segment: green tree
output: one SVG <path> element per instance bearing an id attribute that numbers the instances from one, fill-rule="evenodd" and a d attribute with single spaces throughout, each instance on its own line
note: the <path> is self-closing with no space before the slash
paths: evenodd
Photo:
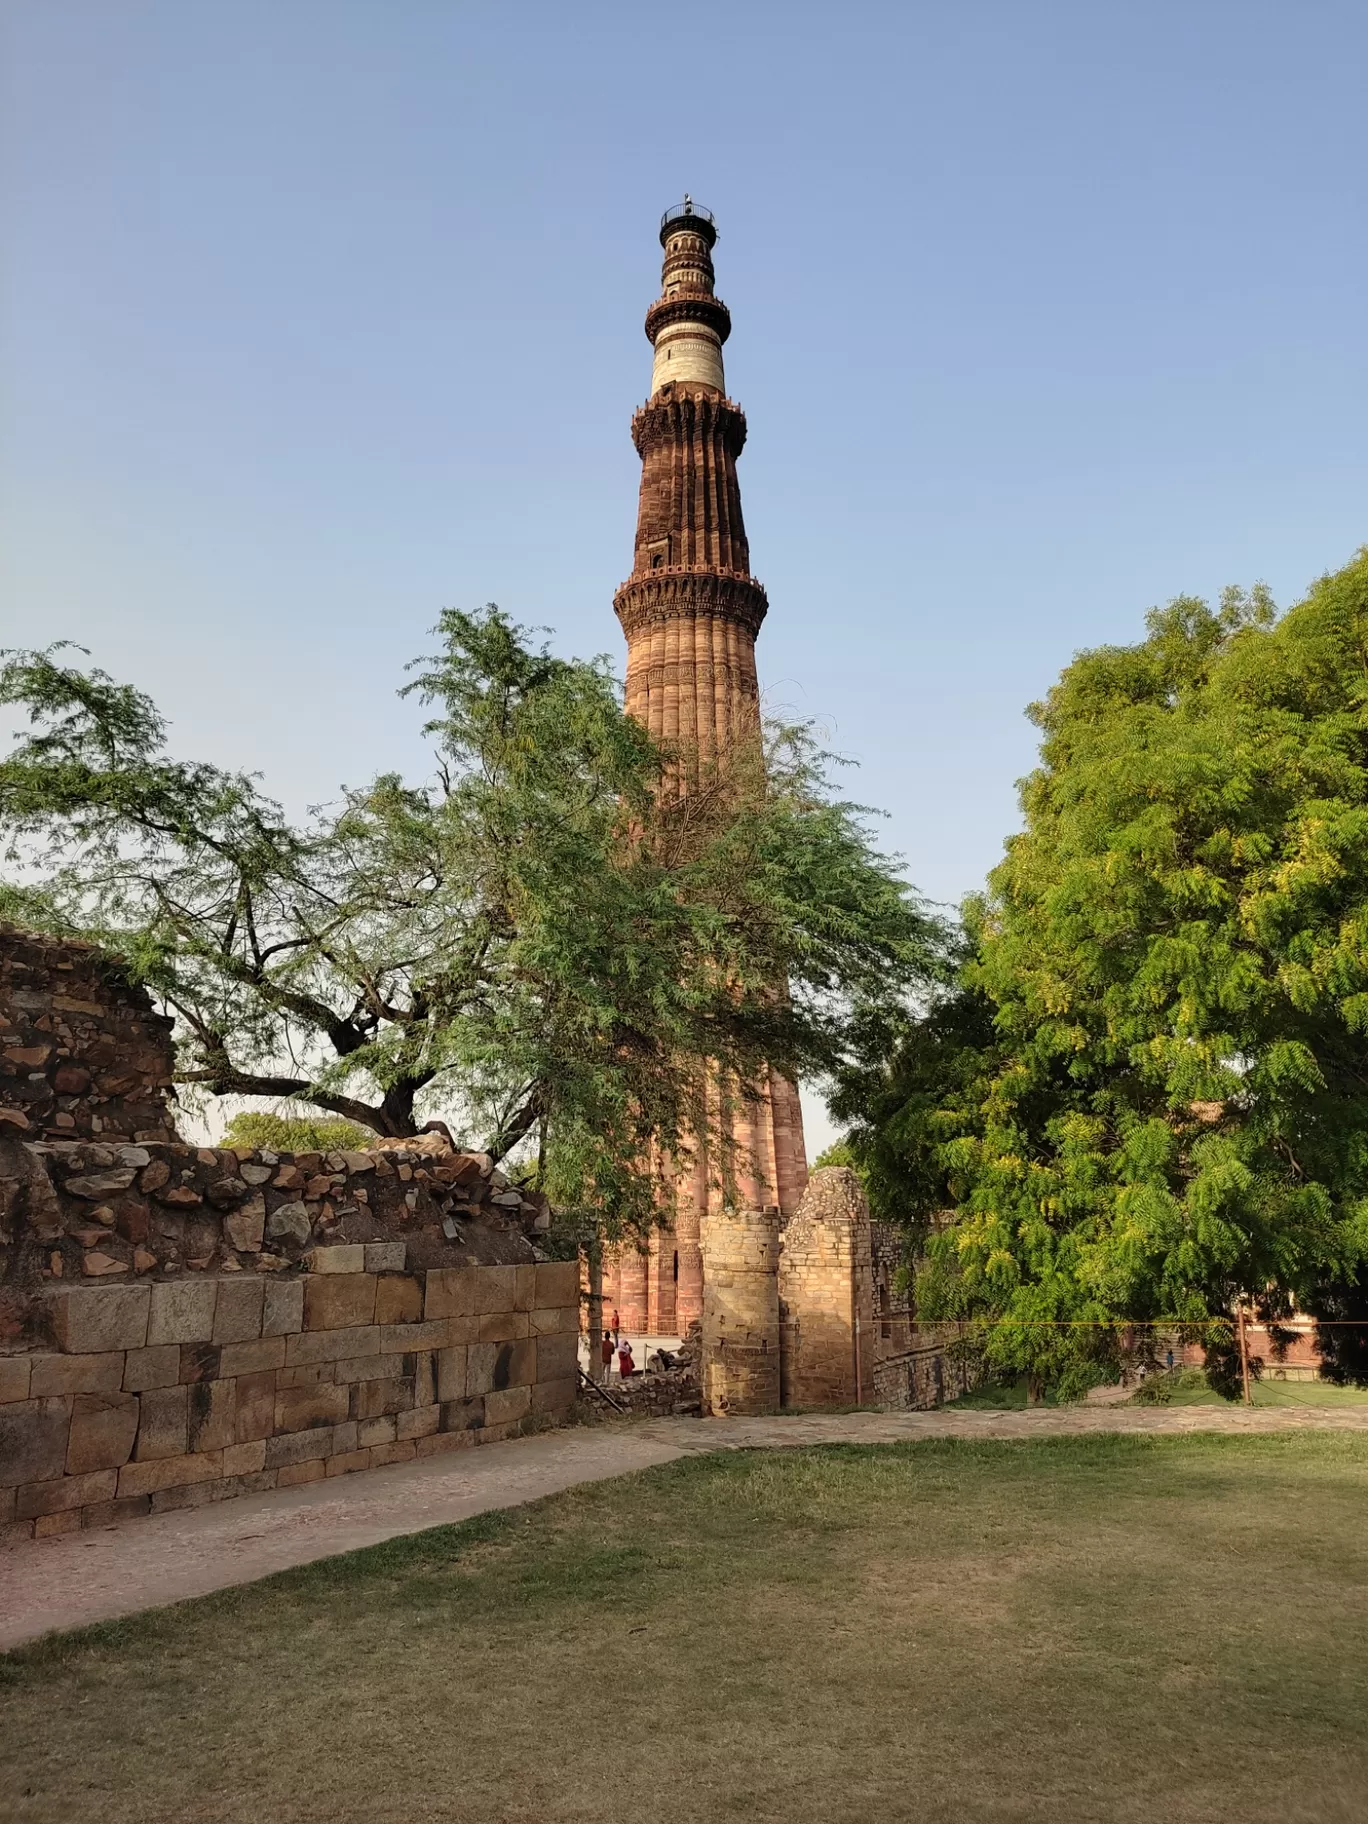
<path id="1" fill-rule="evenodd" d="M 442 616 L 438 653 L 418 663 L 408 689 L 427 707 L 438 772 L 426 785 L 386 775 L 301 824 L 288 820 L 253 777 L 171 758 L 162 717 L 144 694 L 49 652 L 10 654 L 0 676 L 0 701 L 27 711 L 29 727 L 0 766 L 0 815 L 9 833 L 10 883 L 0 891 L 0 914 L 94 939 L 119 953 L 176 1016 L 179 1080 L 222 1094 L 294 1099 L 385 1134 L 403 1135 L 437 1112 L 500 1159 L 518 1147 L 553 1200 L 641 1224 L 655 1214 L 647 1161 L 652 1143 L 678 1150 L 706 1127 L 703 1062 L 741 1094 L 767 1062 L 794 1075 L 829 1070 L 841 1059 L 854 1007 L 901 994 L 936 964 L 939 929 L 870 843 L 861 813 L 828 789 L 825 760 L 803 729 L 775 728 L 679 793 L 676 760 L 626 715 L 607 663 L 559 660 L 493 608 Z"/>
<path id="2" fill-rule="evenodd" d="M 263 1111 L 247 1110 L 238 1112 L 229 1123 L 219 1144 L 228 1147 L 248 1147 L 289 1153 L 363 1150 L 375 1137 L 373 1131 L 358 1124 L 335 1118 L 285 1115 Z"/>
<path id="3" fill-rule="evenodd" d="M 1368 557 L 1363 554 L 1278 621 L 1265 590 L 1227 592 L 1218 610 L 1187 597 L 1151 614 L 1143 643 L 1081 654 L 1032 714 L 1042 731 L 1040 765 L 1022 787 L 1025 823 L 968 919 L 972 947 L 959 990 L 846 1079 L 845 1099 L 864 1100 L 855 1145 L 884 1171 L 871 1174 L 876 1202 L 901 1196 L 916 1220 L 944 1207 L 954 1215 L 931 1235 L 918 1298 L 924 1313 L 978 1319 L 990 1365 L 1074 1390 L 1112 1372 L 1127 1318 L 1186 1325 L 1211 1348 L 1215 1378 L 1228 1377 L 1229 1335 L 1220 1325 L 1243 1298 L 1273 1317 L 1353 1282 L 1368 1256 Z"/>

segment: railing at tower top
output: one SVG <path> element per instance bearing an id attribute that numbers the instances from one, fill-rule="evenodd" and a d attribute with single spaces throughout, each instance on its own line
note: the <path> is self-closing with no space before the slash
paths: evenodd
<path id="1" fill-rule="evenodd" d="M 715 230 L 715 218 L 712 212 L 690 201 L 668 208 L 662 216 L 660 226 L 663 231 L 667 225 L 682 219 L 692 219 L 700 221 Z"/>

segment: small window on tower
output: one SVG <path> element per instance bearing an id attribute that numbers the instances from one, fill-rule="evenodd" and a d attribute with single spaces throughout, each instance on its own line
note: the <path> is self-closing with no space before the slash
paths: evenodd
<path id="1" fill-rule="evenodd" d="M 652 569 L 661 567 L 663 563 L 663 556 L 658 552 L 652 555 L 651 564 Z"/>
<path id="2" fill-rule="evenodd" d="M 679 1276 L 679 1256 L 676 1250 L 673 1255 L 673 1272 L 672 1276 L 675 1283 L 677 1284 Z"/>

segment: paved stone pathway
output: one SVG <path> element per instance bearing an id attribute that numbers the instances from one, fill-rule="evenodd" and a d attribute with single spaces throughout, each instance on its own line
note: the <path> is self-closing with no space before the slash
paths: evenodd
<path id="1" fill-rule="evenodd" d="M 820 1414 L 725 1420 L 667 1419 L 569 1429 L 190 1510 L 166 1513 L 106 1528 L 22 1543 L 0 1553 L 0 1650 L 40 1635 L 194 1597 L 311 1561 L 693 1454 L 722 1449 L 790 1447 L 826 1443 L 883 1443 L 926 1438 L 1025 1438 L 1096 1433 L 1264 1433 L 1291 1430 L 1368 1431 L 1368 1409 L 1084 1406 L 1029 1411 Z"/>

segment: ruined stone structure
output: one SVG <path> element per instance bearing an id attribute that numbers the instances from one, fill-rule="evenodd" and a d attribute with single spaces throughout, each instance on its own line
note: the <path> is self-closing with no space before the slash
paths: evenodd
<path id="1" fill-rule="evenodd" d="M 0 1131 L 68 1140 L 84 1137 L 135 1140 L 167 1140 L 175 1137 L 166 1104 L 171 1083 L 170 1020 L 154 1012 L 148 994 L 124 981 L 115 962 L 90 945 L 55 940 L 0 924 L 0 1015 L 4 1038 L 0 1050 Z"/>
<path id="2" fill-rule="evenodd" d="M 781 1400 L 779 1281 L 780 1236 L 778 1211 L 772 1207 L 710 1211 L 703 1223 L 705 1278 L 702 1325 L 701 1388 L 703 1411 L 715 1415 L 776 1412 Z"/>
<path id="3" fill-rule="evenodd" d="M 30 1536 L 320 1478 L 513 1435 L 527 1419 L 569 1411 L 577 1391 L 578 1296 L 576 1263 L 540 1261 L 530 1238 L 545 1222 L 545 1208 L 510 1188 L 485 1155 L 460 1154 L 432 1135 L 359 1152 L 288 1155 L 259 1150 L 191 1147 L 175 1138 L 166 1107 L 171 1071 L 169 1025 L 98 951 L 0 929 L 0 1357 L 0 1538 Z"/>
<path id="4" fill-rule="evenodd" d="M 785 1407 L 815 1408 L 861 1404 L 872 1398 L 874 1285 L 870 1223 L 866 1199 L 857 1175 L 847 1168 L 829 1167 L 813 1173 L 798 1211 L 785 1227 L 778 1267 L 778 1294 L 782 1326 L 782 1402 Z"/>
<path id="5" fill-rule="evenodd" d="M 735 744 L 759 738 L 759 699 L 754 646 L 767 606 L 765 591 L 751 573 L 736 467 L 747 434 L 744 413 L 725 393 L 722 347 L 732 327 L 726 305 L 715 295 L 712 250 L 718 236 L 713 217 L 687 200 L 662 219 L 663 293 L 646 314 L 646 333 L 654 349 L 651 396 L 632 418 L 632 436 L 642 462 L 634 567 L 613 601 L 627 641 L 627 707 L 656 737 L 679 746 L 684 789 L 691 770 L 706 765 Z M 661 1162 L 662 1199 L 674 1217 L 645 1250 L 624 1248 L 605 1274 L 605 1301 L 618 1309 L 629 1332 L 678 1335 L 703 1314 L 707 1273 L 701 1235 L 706 1221 L 728 1259 L 733 1252 L 723 1219 L 719 1163 L 700 1145 L 683 1172 Z M 806 1157 L 797 1087 L 772 1072 L 757 1097 L 735 1096 L 736 1113 L 728 1118 L 736 1146 L 738 1200 L 747 1212 L 769 1211 L 777 1221 L 795 1212 L 806 1182 Z"/>

